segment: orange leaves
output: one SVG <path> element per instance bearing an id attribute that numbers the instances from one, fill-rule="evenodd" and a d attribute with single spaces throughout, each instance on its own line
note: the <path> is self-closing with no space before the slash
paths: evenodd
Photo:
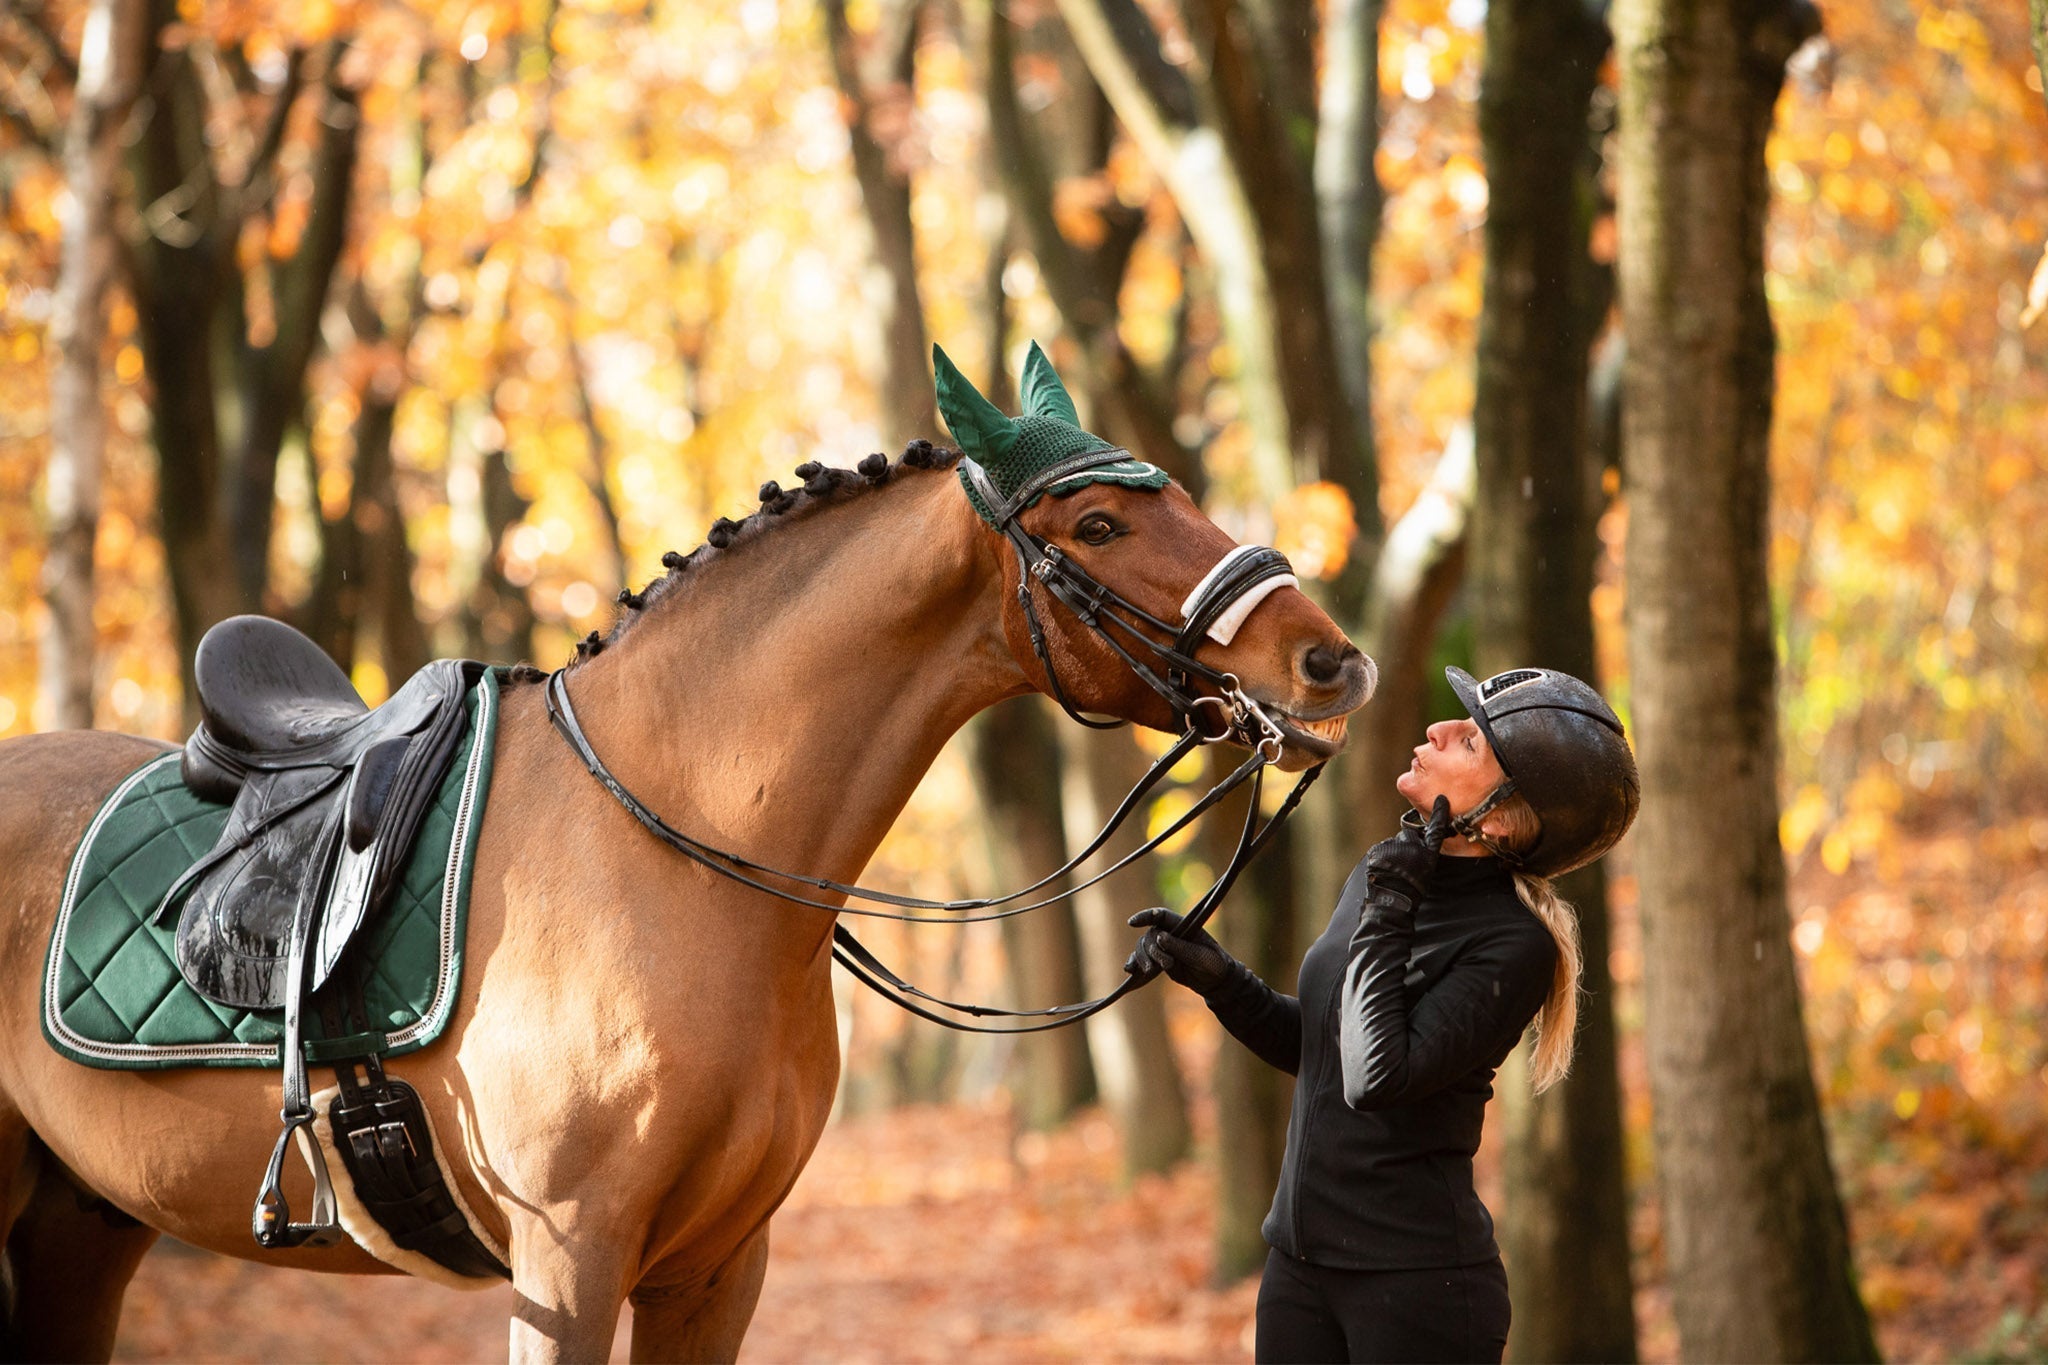
<path id="1" fill-rule="evenodd" d="M 1355 512 L 1349 495 L 1338 485 L 1326 481 L 1298 486 L 1282 497 L 1272 508 L 1275 530 L 1274 545 L 1284 552 L 1304 579 L 1333 579 L 1344 567 L 1357 531 Z"/>

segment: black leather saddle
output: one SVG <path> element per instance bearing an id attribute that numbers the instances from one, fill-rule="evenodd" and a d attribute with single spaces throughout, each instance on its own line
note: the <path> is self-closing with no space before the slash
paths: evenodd
<path id="1" fill-rule="evenodd" d="M 261 1009 L 283 1008 L 295 928 L 311 945 L 304 990 L 315 990 L 326 980 L 354 932 L 388 902 L 428 808 L 461 740 L 465 723 L 464 698 L 483 666 L 450 659 L 429 664 L 377 709 L 367 708 L 344 673 L 307 637 L 282 622 L 241 615 L 217 624 L 203 637 L 194 662 L 203 721 L 186 745 L 181 767 L 186 785 L 198 795 L 233 806 L 217 845 L 182 875 L 157 910 L 160 918 L 183 900 L 175 944 L 181 972 L 195 989 L 224 1005 Z"/>
<path id="2" fill-rule="evenodd" d="M 240 616 L 221 622 L 203 636 L 194 661 L 202 720 L 185 747 L 181 774 L 192 792 L 232 807 L 216 844 L 172 885 L 155 912 L 159 920 L 183 901 L 174 946 L 181 974 L 201 994 L 228 1006 L 282 1011 L 283 1129 L 274 1147 L 252 1215 L 252 1232 L 265 1248 L 332 1244 L 343 1236 L 324 1156 L 316 1142 L 303 1147 L 315 1183 L 311 1219 L 296 1223 L 285 1198 L 281 1167 L 293 1134 L 314 1121 L 301 1019 L 304 1006 L 333 973 L 355 931 L 387 905 L 466 728 L 465 697 L 484 672 L 483 664 L 449 659 L 425 666 L 380 708 L 368 709 L 343 672 L 306 635 L 266 617 Z M 368 1208 L 403 1240 L 466 1274 L 503 1272 L 455 1210 L 430 1159 L 425 1121 L 404 1083 L 384 1076 L 373 1045 L 365 1048 L 369 1085 L 356 1087 L 354 1058 L 336 1062 L 346 1101 L 333 1115 L 342 1153 Z"/>

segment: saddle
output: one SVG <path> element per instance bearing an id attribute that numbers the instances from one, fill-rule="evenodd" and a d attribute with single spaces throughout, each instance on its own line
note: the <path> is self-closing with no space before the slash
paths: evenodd
<path id="1" fill-rule="evenodd" d="M 310 1221 L 293 1222 L 282 1190 L 282 1162 L 295 1132 L 314 1122 L 301 1017 L 306 1003 L 330 981 L 354 934 L 389 903 L 429 808 L 467 728 L 464 699 L 486 668 L 480 663 L 448 659 L 425 666 L 380 708 L 368 709 L 345 675 L 310 638 L 273 619 L 240 615 L 217 624 L 201 639 L 194 667 L 202 719 L 183 751 L 181 776 L 195 795 L 231 805 L 218 842 L 172 884 L 155 912 L 158 922 L 182 903 L 174 945 L 179 969 L 193 989 L 225 1006 L 283 1011 L 283 1130 L 272 1153 L 251 1221 L 256 1240 L 265 1247 L 332 1244 L 343 1236 L 319 1144 L 301 1144 L 316 1183 Z M 385 1203 L 428 1225 L 422 1236 L 456 1237 L 460 1222 L 432 1170 L 422 1110 L 411 1124 L 393 1116 L 418 1104 L 405 1082 L 384 1076 L 374 1046 L 359 1050 L 370 1084 L 354 1085 L 355 1058 L 333 1057 L 348 1107 L 332 1113 L 344 1160 L 374 1213 Z M 322 1009 L 344 1020 L 351 1006 L 329 991 Z"/>
<path id="2" fill-rule="evenodd" d="M 240 1008 L 277 1009 L 285 1006 L 295 924 L 315 936 L 304 989 L 323 986 L 354 933 L 386 903 L 464 731 L 464 698 L 482 666 L 449 659 L 426 666 L 381 708 L 368 709 L 346 676 L 315 643 L 283 622 L 241 615 L 216 624 L 202 639 L 194 662 L 202 720 L 185 747 L 181 771 L 189 790 L 232 807 L 219 841 L 170 888 L 156 912 L 159 922 L 183 899 L 175 946 L 181 972 L 194 988 L 219 1003 Z"/>

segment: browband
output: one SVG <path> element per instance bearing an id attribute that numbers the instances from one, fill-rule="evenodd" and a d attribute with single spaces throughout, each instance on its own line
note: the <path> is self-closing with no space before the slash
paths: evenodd
<path id="1" fill-rule="evenodd" d="M 1003 498 L 981 465 L 969 456 L 963 455 L 961 462 L 976 490 L 989 510 L 996 529 L 1007 529 L 1007 525 L 1026 506 L 1055 484 L 1100 466 L 1119 462 L 1130 457 L 1130 451 L 1120 447 L 1105 447 L 1066 457 L 1031 475 L 1010 499 Z"/>

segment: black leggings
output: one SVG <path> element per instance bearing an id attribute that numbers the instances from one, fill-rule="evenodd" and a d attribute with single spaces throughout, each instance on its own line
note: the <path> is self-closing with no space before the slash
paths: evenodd
<path id="1" fill-rule="evenodd" d="M 1274 1250 L 1269 1252 L 1257 1299 L 1255 1360 L 1276 1365 L 1308 1365 L 1329 1362 L 1500 1362 L 1511 1317 L 1506 1277 L 1499 1257 L 1477 1265 L 1427 1270 L 1360 1271 L 1315 1266 Z"/>

